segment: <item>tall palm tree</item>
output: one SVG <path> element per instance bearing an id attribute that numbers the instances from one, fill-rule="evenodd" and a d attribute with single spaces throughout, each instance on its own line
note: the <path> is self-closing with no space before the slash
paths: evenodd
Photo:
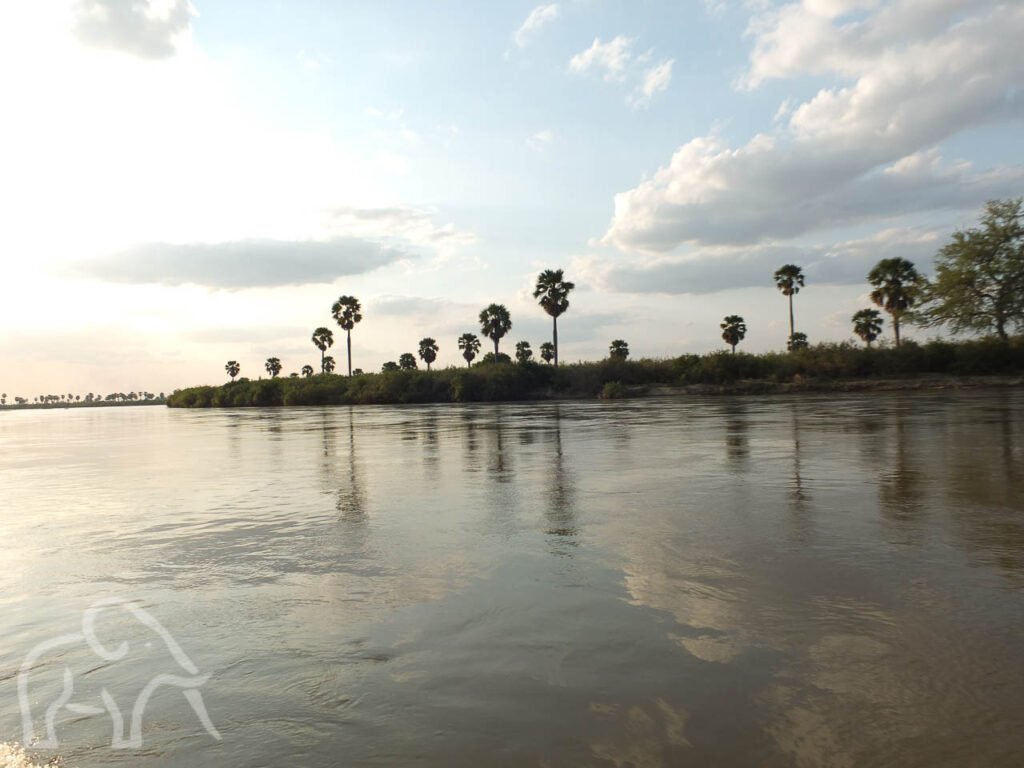
<path id="1" fill-rule="evenodd" d="M 275 357 L 271 357 L 266 360 L 265 368 L 272 378 L 276 377 L 282 369 L 282 364 L 279 358 Z"/>
<path id="2" fill-rule="evenodd" d="M 435 361 L 439 347 L 436 341 L 430 337 L 425 337 L 419 341 L 419 356 L 426 364 L 429 372 L 431 363 Z"/>
<path id="3" fill-rule="evenodd" d="M 897 257 L 880 260 L 868 275 L 867 279 L 874 288 L 870 295 L 871 300 L 891 314 L 896 346 L 900 346 L 900 320 L 913 305 L 920 294 L 922 280 L 913 263 L 905 259 Z"/>
<path id="4" fill-rule="evenodd" d="M 552 342 L 545 342 L 540 345 L 540 357 L 547 363 L 551 363 L 554 358 L 554 346 Z"/>
<path id="5" fill-rule="evenodd" d="M 515 348 L 515 356 L 518 362 L 522 363 L 526 363 L 532 358 L 533 352 L 529 342 L 524 340 L 516 343 Z"/>
<path id="6" fill-rule="evenodd" d="M 854 333 L 858 336 L 870 347 L 872 342 L 877 339 L 882 330 L 882 320 L 881 315 L 876 309 L 862 309 L 855 313 L 851 318 Z"/>
<path id="7" fill-rule="evenodd" d="M 313 376 L 314 370 L 312 366 L 307 364 L 303 366 L 301 370 L 302 376 L 307 377 L 307 378 Z M 322 365 L 322 371 L 323 369 L 323 363 Z"/>
<path id="8" fill-rule="evenodd" d="M 336 364 L 333 356 L 326 356 L 323 361 L 323 369 L 325 373 L 331 373 L 335 370 Z"/>
<path id="9" fill-rule="evenodd" d="M 228 362 L 225 366 L 225 370 L 228 374 L 233 382 L 240 372 L 240 364 L 236 361 L 233 360 Z"/>
<path id="10" fill-rule="evenodd" d="M 398 365 L 401 370 L 414 370 L 417 368 L 416 357 L 411 353 L 402 353 L 399 358 Z"/>
<path id="11" fill-rule="evenodd" d="M 360 302 L 353 296 L 341 296 L 332 306 L 332 315 L 340 327 L 346 331 L 347 337 L 348 369 L 348 375 L 352 376 L 351 351 L 351 331 L 362 319 Z"/>
<path id="12" fill-rule="evenodd" d="M 333 332 L 329 329 L 325 327 L 318 327 L 313 333 L 311 339 L 314 344 L 321 352 L 321 372 L 324 372 L 324 358 L 326 349 L 332 346 L 334 341 Z"/>
<path id="13" fill-rule="evenodd" d="M 473 360 L 479 351 L 481 345 L 479 339 L 475 334 L 467 332 L 461 335 L 458 340 L 458 348 L 462 351 L 462 355 L 467 363 L 467 367 L 470 367 Z"/>
<path id="14" fill-rule="evenodd" d="M 621 339 L 616 339 L 611 342 L 609 349 L 610 358 L 620 360 L 624 360 L 628 358 L 629 352 L 628 343 Z"/>
<path id="15" fill-rule="evenodd" d="M 725 342 L 731 346 L 732 352 L 734 355 L 736 346 L 744 339 L 747 329 L 744 319 L 740 316 L 736 315 L 725 316 L 723 324 L 719 325 L 723 332 L 722 337 Z"/>
<path id="16" fill-rule="evenodd" d="M 545 270 L 538 276 L 533 294 L 533 298 L 539 298 L 539 302 L 544 311 L 552 317 L 553 323 L 553 334 L 552 339 L 554 351 L 554 365 L 558 365 L 558 345 L 557 318 L 569 308 L 568 294 L 575 288 L 574 283 L 564 280 L 563 269 L 553 270 Z"/>
<path id="17" fill-rule="evenodd" d="M 480 312 L 479 319 L 482 335 L 488 337 L 493 340 L 495 359 L 497 360 L 499 352 L 499 340 L 511 330 L 512 324 L 508 310 L 504 305 L 492 303 Z"/>
<path id="18" fill-rule="evenodd" d="M 804 285 L 804 276 L 800 267 L 792 264 L 786 264 L 775 271 L 774 278 L 777 287 L 783 295 L 788 297 L 789 303 L 790 338 L 791 344 L 795 332 L 794 327 L 793 297 Z"/>

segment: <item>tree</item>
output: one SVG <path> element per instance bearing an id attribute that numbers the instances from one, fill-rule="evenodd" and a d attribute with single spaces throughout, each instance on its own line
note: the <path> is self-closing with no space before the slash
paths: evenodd
<path id="1" fill-rule="evenodd" d="M 787 350 L 791 352 L 801 349 L 805 349 L 809 347 L 807 336 L 805 333 L 799 332 L 791 333 L 789 341 L 787 343 Z"/>
<path id="2" fill-rule="evenodd" d="M 794 327 L 793 297 L 804 285 L 804 276 L 800 267 L 792 264 L 786 264 L 775 271 L 774 278 L 777 287 L 783 295 L 788 297 L 789 303 L 790 338 L 791 344 L 795 332 Z"/>
<path id="3" fill-rule="evenodd" d="M 575 288 L 574 283 L 564 280 L 563 269 L 553 270 L 548 269 L 542 272 L 538 277 L 533 294 L 533 298 L 539 298 L 539 304 L 553 319 L 553 333 L 552 340 L 554 352 L 554 365 L 558 365 L 558 343 L 557 318 L 569 308 L 568 294 Z"/>
<path id="4" fill-rule="evenodd" d="M 396 371 L 400 370 L 398 363 L 394 361 L 386 361 L 382 366 L 382 372 Z"/>
<path id="5" fill-rule="evenodd" d="M 868 308 L 857 311 L 851 318 L 853 325 L 853 332 L 858 336 L 870 347 L 872 342 L 877 339 L 881 332 L 883 322 L 880 314 L 877 310 Z"/>
<path id="6" fill-rule="evenodd" d="M 426 363 L 428 372 L 431 365 L 436 359 L 437 353 L 439 348 L 437 343 L 433 338 L 425 337 L 419 341 L 419 357 Z"/>
<path id="7" fill-rule="evenodd" d="M 471 366 L 472 361 L 476 356 L 480 348 L 480 340 L 474 333 L 463 333 L 458 340 L 458 348 L 462 351 L 462 355 L 467 362 L 467 367 Z"/>
<path id="8" fill-rule="evenodd" d="M 314 370 L 312 366 L 307 364 L 303 366 L 301 370 L 302 376 L 307 377 L 307 378 L 313 376 Z M 322 362 L 322 372 L 323 370 L 323 360 Z"/>
<path id="9" fill-rule="evenodd" d="M 877 305 L 882 307 L 891 315 L 896 345 L 900 347 L 900 323 L 918 298 L 921 290 L 921 278 L 912 262 L 902 258 L 886 258 L 878 262 L 868 275 L 868 281 L 874 288 L 870 295 L 871 300 Z"/>
<path id="10" fill-rule="evenodd" d="M 233 382 L 240 372 L 240 364 L 236 361 L 233 360 L 228 362 L 225 366 L 225 370 L 228 374 Z"/>
<path id="11" fill-rule="evenodd" d="M 326 356 L 323 360 L 323 369 L 325 373 L 331 373 L 335 370 L 336 364 L 335 359 L 331 356 Z"/>
<path id="12" fill-rule="evenodd" d="M 417 369 L 416 357 L 411 353 L 406 352 L 400 355 L 398 365 L 401 370 L 413 370 Z"/>
<path id="13" fill-rule="evenodd" d="M 618 360 L 624 360 L 628 358 L 629 352 L 628 343 L 621 339 L 616 339 L 611 342 L 609 349 L 609 355 L 611 359 Z"/>
<path id="14" fill-rule="evenodd" d="M 532 358 L 533 352 L 529 342 L 524 340 L 516 343 L 515 348 L 515 354 L 516 360 L 520 363 L 526 363 Z"/>
<path id="15" fill-rule="evenodd" d="M 725 316 L 723 323 L 719 325 L 722 330 L 722 337 L 725 342 L 731 346 L 732 352 L 734 355 L 736 346 L 744 339 L 747 329 L 744 319 L 740 316 L 736 315 Z"/>
<path id="16" fill-rule="evenodd" d="M 954 232 L 951 241 L 940 250 L 935 261 L 936 272 L 934 280 L 927 284 L 918 318 L 927 325 L 948 325 L 955 334 L 966 331 L 995 332 L 1003 341 L 1008 338 L 1007 327 L 1019 330 L 1024 327 L 1024 197 L 1013 200 L 988 202 L 980 220 L 981 228 Z"/>
<path id="17" fill-rule="evenodd" d="M 325 327 L 319 327 L 313 333 L 311 339 L 314 344 L 321 352 L 321 372 L 324 373 L 324 359 L 326 350 L 332 346 L 334 342 L 333 333 L 331 330 Z"/>
<path id="18" fill-rule="evenodd" d="M 499 342 L 513 326 L 506 306 L 492 303 L 480 312 L 479 319 L 481 326 L 481 334 L 493 340 L 495 358 L 499 353 Z"/>
<path id="19" fill-rule="evenodd" d="M 552 342 L 545 342 L 540 345 L 540 357 L 547 363 L 551 363 L 554 358 L 554 346 Z"/>
<path id="20" fill-rule="evenodd" d="M 341 296 L 332 306 L 332 316 L 340 327 L 346 331 L 346 336 L 348 360 L 348 376 L 352 376 L 351 351 L 351 331 L 362 319 L 360 302 L 353 296 Z"/>
<path id="21" fill-rule="evenodd" d="M 279 358 L 271 357 L 266 360 L 265 368 L 272 378 L 276 377 L 282 369 L 282 364 Z"/>

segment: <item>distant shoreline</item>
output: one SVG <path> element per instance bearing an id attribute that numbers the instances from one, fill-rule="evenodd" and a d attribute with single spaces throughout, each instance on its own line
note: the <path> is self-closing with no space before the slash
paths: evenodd
<path id="1" fill-rule="evenodd" d="M 0 412 L 11 410 L 28 410 L 63 409 L 126 407 L 163 405 L 167 404 L 167 398 L 153 398 L 155 399 L 124 402 L 106 402 L 42 403 L 7 404 L 0 407 Z"/>

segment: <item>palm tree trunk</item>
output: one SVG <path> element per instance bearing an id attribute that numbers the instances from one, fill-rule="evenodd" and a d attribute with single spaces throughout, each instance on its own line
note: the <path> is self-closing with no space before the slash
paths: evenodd
<path id="1" fill-rule="evenodd" d="M 793 296 L 792 291 L 789 295 L 789 309 L 790 331 L 790 341 L 792 342 L 793 337 L 795 332 L 794 324 L 793 303 Z"/>
<path id="2" fill-rule="evenodd" d="M 735 344 L 731 344 L 731 350 L 732 354 L 735 354 Z"/>
<path id="3" fill-rule="evenodd" d="M 351 377 L 352 376 L 351 355 L 351 331 L 347 329 L 347 346 L 348 368 L 348 376 Z"/>
<path id="4" fill-rule="evenodd" d="M 321 349 L 321 373 L 323 374 L 325 371 L 325 349 Z"/>
<path id="5" fill-rule="evenodd" d="M 893 316 L 893 324 L 895 339 L 896 348 L 900 348 L 900 329 L 899 316 L 895 314 Z"/>
<path id="6" fill-rule="evenodd" d="M 558 344 L 557 321 L 557 316 L 553 316 L 553 336 L 554 358 L 554 364 L 556 368 L 558 365 Z"/>
<path id="7" fill-rule="evenodd" d="M 497 337 L 493 339 L 494 343 L 494 349 L 495 361 L 497 362 L 499 351 L 499 340 Z"/>

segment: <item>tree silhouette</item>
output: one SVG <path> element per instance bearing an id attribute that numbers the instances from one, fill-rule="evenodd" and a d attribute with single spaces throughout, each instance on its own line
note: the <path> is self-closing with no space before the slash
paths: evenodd
<path id="1" fill-rule="evenodd" d="M 521 363 L 526 363 L 532 358 L 533 352 L 529 342 L 524 340 L 516 343 L 515 348 L 515 356 L 517 361 Z"/>
<path id="2" fill-rule="evenodd" d="M 786 264 L 775 271 L 774 278 L 777 287 L 783 295 L 788 297 L 789 303 L 790 338 L 791 345 L 795 333 L 794 326 L 793 297 L 804 285 L 804 276 L 800 267 L 792 264 Z"/>
<path id="3" fill-rule="evenodd" d="M 499 353 L 499 342 L 513 326 L 506 306 L 492 303 L 480 312 L 479 319 L 481 326 L 481 333 L 492 340 L 494 344 L 494 352 L 496 359 Z"/>
<path id="4" fill-rule="evenodd" d="M 236 361 L 233 360 L 228 362 L 225 366 L 225 370 L 228 374 L 233 382 L 240 372 L 240 364 Z"/>
<path id="5" fill-rule="evenodd" d="M 313 366 L 307 364 L 302 367 L 301 372 L 303 376 L 308 378 L 312 376 L 314 372 Z M 323 370 L 323 359 L 322 361 L 322 372 Z"/>
<path id="6" fill-rule="evenodd" d="M 433 338 L 425 337 L 419 341 L 419 357 L 426 363 L 428 372 L 431 365 L 436 359 L 438 348 L 437 342 Z"/>
<path id="7" fill-rule="evenodd" d="M 335 370 L 336 364 L 335 359 L 331 356 L 326 356 L 323 361 L 323 368 L 325 373 L 331 373 Z"/>
<path id="8" fill-rule="evenodd" d="M 545 270 L 538 276 L 533 294 L 533 298 L 538 298 L 540 306 L 553 318 L 553 331 L 552 340 L 554 352 L 554 365 L 558 365 L 558 343 L 557 318 L 569 308 L 568 294 L 575 288 L 574 283 L 564 280 L 563 269 L 553 270 Z"/>
<path id="9" fill-rule="evenodd" d="M 807 335 L 801 332 L 796 332 L 791 334 L 789 341 L 787 343 L 787 350 L 791 352 L 801 349 L 806 349 L 809 345 Z"/>
<path id="10" fill-rule="evenodd" d="M 732 352 L 734 355 L 736 346 L 744 339 L 747 329 L 743 317 L 736 315 L 725 316 L 723 324 L 719 325 L 723 332 L 722 337 L 725 342 L 731 346 Z"/>
<path id="11" fill-rule="evenodd" d="M 476 356 L 480 349 L 481 344 L 479 338 L 474 333 L 463 333 L 457 341 L 458 347 L 467 363 L 467 367 L 470 367 L 473 360 Z"/>
<path id="12" fill-rule="evenodd" d="M 870 295 L 871 300 L 877 305 L 882 307 L 891 315 L 896 346 L 900 347 L 900 322 L 918 298 L 921 288 L 921 278 L 912 262 L 902 258 L 886 258 L 878 262 L 866 278 L 874 288 Z"/>
<path id="13" fill-rule="evenodd" d="M 407 353 L 400 354 L 398 365 L 401 370 L 413 370 L 417 369 L 416 357 L 411 353 Z"/>
<path id="14" fill-rule="evenodd" d="M 540 345 L 540 357 L 547 363 L 551 363 L 554 358 L 554 346 L 552 342 L 545 342 Z"/>
<path id="15" fill-rule="evenodd" d="M 853 325 L 853 332 L 858 336 L 870 347 L 872 342 L 877 339 L 881 332 L 883 323 L 881 316 L 878 310 L 869 308 L 857 311 L 851 318 Z"/>
<path id="16" fill-rule="evenodd" d="M 382 366 L 382 372 L 397 371 L 400 369 L 398 363 L 391 361 L 386 361 Z"/>
<path id="17" fill-rule="evenodd" d="M 271 357 L 266 360 L 265 367 L 272 378 L 276 377 L 282 369 L 282 364 L 279 358 Z"/>
<path id="18" fill-rule="evenodd" d="M 629 352 L 628 343 L 621 339 L 616 339 L 611 342 L 609 349 L 609 355 L 611 359 L 620 360 L 624 360 L 628 358 Z"/>
<path id="19" fill-rule="evenodd" d="M 326 350 L 332 346 L 334 342 L 333 333 L 331 330 L 325 327 L 319 327 L 313 332 L 311 340 L 314 344 L 321 352 L 321 372 L 324 372 L 324 358 Z"/>
<path id="20" fill-rule="evenodd" d="M 341 296 L 332 306 L 332 316 L 340 327 L 346 331 L 346 335 L 348 362 L 348 375 L 352 376 L 351 351 L 351 331 L 362 319 L 360 302 L 353 296 Z"/>

